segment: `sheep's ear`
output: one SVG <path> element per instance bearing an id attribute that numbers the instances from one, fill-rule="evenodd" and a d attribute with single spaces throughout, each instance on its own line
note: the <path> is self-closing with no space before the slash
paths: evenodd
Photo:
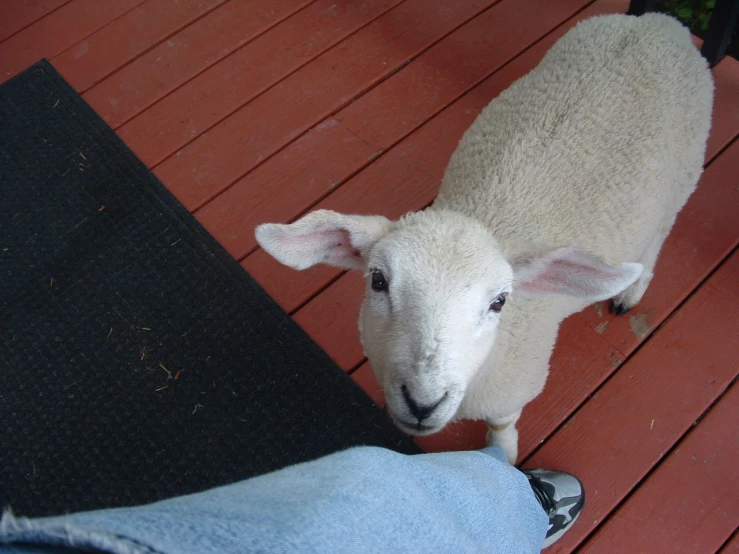
<path id="1" fill-rule="evenodd" d="M 526 252 L 520 252 L 510 261 L 514 271 L 514 289 L 533 294 L 560 294 L 594 302 L 608 299 L 620 293 L 635 281 L 642 274 L 643 266 L 638 263 L 625 263 L 618 265 L 613 265 L 585 250 L 571 247 L 544 250 L 540 247 L 535 247 Z"/>
<path id="2" fill-rule="evenodd" d="M 348 269 L 366 269 L 367 255 L 376 242 L 389 231 L 392 224 L 387 218 L 380 216 L 369 216 L 347 215 L 327 210 L 319 210 L 309 214 L 292 224 L 264 224 L 257 227 L 255 233 L 257 241 L 263 249 L 283 264 L 301 270 L 321 263 Z"/>

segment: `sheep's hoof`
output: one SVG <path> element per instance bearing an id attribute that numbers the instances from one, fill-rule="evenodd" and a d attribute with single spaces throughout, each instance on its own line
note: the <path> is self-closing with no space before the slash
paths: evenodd
<path id="1" fill-rule="evenodd" d="M 612 301 L 609 311 L 610 314 L 614 314 L 618 316 L 622 316 L 631 310 L 631 308 L 627 307 L 620 303 L 616 303 L 615 301 Z"/>

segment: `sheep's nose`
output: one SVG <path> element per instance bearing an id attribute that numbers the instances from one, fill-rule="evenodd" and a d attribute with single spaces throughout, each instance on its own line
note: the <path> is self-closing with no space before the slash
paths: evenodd
<path id="1" fill-rule="evenodd" d="M 445 393 L 435 404 L 423 406 L 418 404 L 412 397 L 406 385 L 402 385 L 401 389 L 405 401 L 411 412 L 418 420 L 420 422 L 428 418 L 432 413 L 445 399 L 448 393 Z"/>

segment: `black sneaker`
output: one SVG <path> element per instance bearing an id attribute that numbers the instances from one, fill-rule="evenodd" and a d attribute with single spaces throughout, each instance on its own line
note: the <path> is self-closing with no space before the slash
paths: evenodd
<path id="1" fill-rule="evenodd" d="M 530 485 L 537 499 L 549 517 L 549 525 L 543 548 L 548 547 L 559 539 L 569 528 L 571 524 L 575 522 L 584 506 L 585 497 L 583 485 L 576 477 L 567 473 L 537 469 L 523 471 L 529 480 Z"/>

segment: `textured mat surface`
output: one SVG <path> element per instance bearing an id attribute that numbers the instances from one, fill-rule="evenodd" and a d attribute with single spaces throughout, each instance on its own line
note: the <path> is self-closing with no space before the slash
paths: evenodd
<path id="1" fill-rule="evenodd" d="M 419 451 L 352 382 L 230 258 L 47 63 L 42 62 L 0 87 L 0 444 L 0 506 L 11 505 L 18 515 L 35 516 L 148 502 L 232 482 L 358 444 L 382 445 L 408 454 Z"/>

